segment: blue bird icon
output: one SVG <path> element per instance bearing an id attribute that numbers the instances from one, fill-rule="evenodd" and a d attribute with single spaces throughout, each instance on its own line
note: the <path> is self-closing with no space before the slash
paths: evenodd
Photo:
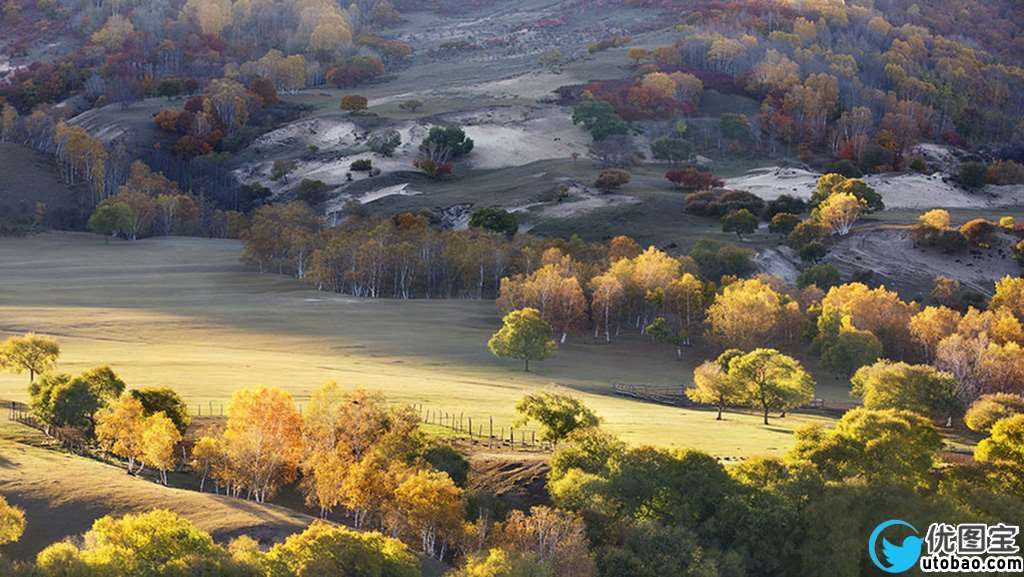
<path id="1" fill-rule="evenodd" d="M 919 559 L 923 542 L 921 538 L 914 536 L 907 536 L 901 545 L 897 546 L 892 543 L 887 539 L 883 538 L 882 543 L 882 552 L 889 566 L 888 571 L 895 573 L 904 572 L 912 567 Z"/>
<path id="2" fill-rule="evenodd" d="M 923 539 L 914 535 L 908 536 L 904 539 L 901 545 L 895 545 L 886 538 L 882 538 L 882 553 L 885 559 L 885 564 L 876 555 L 876 544 L 883 531 L 892 526 L 904 526 L 917 533 L 916 529 L 910 524 L 902 520 L 894 519 L 879 524 L 870 535 L 868 546 L 868 553 L 875 566 L 885 572 L 893 574 L 903 573 L 915 565 L 920 557 L 923 543 Z"/>

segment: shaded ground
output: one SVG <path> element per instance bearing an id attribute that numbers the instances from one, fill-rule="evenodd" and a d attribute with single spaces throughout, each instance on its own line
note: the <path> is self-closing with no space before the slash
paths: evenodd
<path id="1" fill-rule="evenodd" d="M 70 187 L 61 180 L 56 164 L 52 157 L 34 151 L 24 146 L 8 142 L 0 142 L 0 222 L 31 222 L 35 217 L 37 203 L 45 204 L 44 224 L 51 227 L 70 228 L 84 226 L 84 218 L 80 209 L 81 194 L 90 194 L 82 187 Z"/>
<path id="2" fill-rule="evenodd" d="M 222 542 L 243 534 L 248 535 L 265 544 L 282 540 L 285 536 L 302 530 L 312 521 L 311 517 L 281 507 L 182 489 L 167 488 L 148 480 L 127 476 L 122 468 L 66 453 L 49 445 L 50 441 L 39 432 L 19 424 L 8 422 L 4 418 L 0 423 L 0 493 L 11 503 L 25 510 L 27 521 L 25 533 L 20 541 L 1 547 L 3 553 L 17 559 L 28 559 L 49 544 L 81 534 L 90 528 L 94 520 L 108 514 L 119 515 L 142 512 L 158 508 L 169 509 L 181 515 Z"/>

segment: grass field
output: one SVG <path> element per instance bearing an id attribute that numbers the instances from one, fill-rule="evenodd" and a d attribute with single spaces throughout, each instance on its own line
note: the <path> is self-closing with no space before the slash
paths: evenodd
<path id="1" fill-rule="evenodd" d="M 556 386 L 576 391 L 604 417 L 608 428 L 631 442 L 702 448 L 721 457 L 783 452 L 791 444 L 793 428 L 824 419 L 814 415 L 792 415 L 762 427 L 756 415 L 734 414 L 716 423 L 713 412 L 652 405 L 614 396 L 611 385 L 617 382 L 669 385 L 687 383 L 698 357 L 675 362 L 672 351 L 633 336 L 607 345 L 582 336 L 571 339 L 556 358 L 538 364 L 534 373 L 524 374 L 517 363 L 494 359 L 484 342 L 499 325 L 493 302 L 363 300 L 309 290 L 305 285 L 283 276 L 255 274 L 238 265 L 239 244 L 235 241 L 171 238 L 105 244 L 96 235 L 54 233 L 27 238 L 0 240 L 0 335 L 34 331 L 56 336 L 64 348 L 59 370 L 74 372 L 108 362 L 133 386 L 168 386 L 177 389 L 191 405 L 226 402 L 234 389 L 259 384 L 283 387 L 303 403 L 313 389 L 331 378 L 346 386 L 379 389 L 393 400 L 480 417 L 494 416 L 496 424 L 506 425 L 514 421 L 513 404 L 525 391 Z M 0 374 L 0 397 L 26 399 L 27 375 Z M 826 377 L 817 395 L 834 401 L 847 399 L 843 386 Z"/>

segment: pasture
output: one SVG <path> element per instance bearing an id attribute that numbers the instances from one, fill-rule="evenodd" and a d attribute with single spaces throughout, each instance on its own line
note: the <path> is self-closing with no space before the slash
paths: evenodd
<path id="1" fill-rule="evenodd" d="M 679 362 L 671 349 L 632 335 L 607 344 L 583 335 L 572 337 L 555 358 L 536 364 L 535 372 L 523 373 L 519 363 L 495 359 L 486 349 L 486 340 L 500 323 L 493 301 L 449 300 L 366 300 L 319 292 L 289 277 L 251 272 L 237 261 L 241 246 L 237 241 L 184 238 L 158 238 L 105 245 L 101 237 L 79 233 L 53 233 L 18 239 L 0 239 L 0 336 L 32 331 L 57 337 L 62 345 L 61 371 L 73 372 L 108 363 L 132 386 L 164 386 L 176 388 L 191 406 L 226 403 L 234 389 L 260 384 L 282 387 L 303 404 L 315 387 L 332 378 L 345 386 L 380 390 L 394 402 L 423 404 L 425 408 L 465 414 L 479 420 L 493 415 L 496 426 L 508 426 L 515 420 L 514 403 L 524 392 L 556 386 L 577 393 L 602 416 L 608 429 L 633 443 L 700 448 L 721 457 L 783 452 L 792 444 L 792 430 L 807 423 L 828 421 L 824 417 L 796 413 L 762 427 L 758 415 L 729 413 L 725 421 L 715 421 L 714 412 L 653 405 L 613 395 L 614 382 L 666 385 L 689 383 L 693 366 L 704 359 L 695 351 Z M 0 374 L 0 398 L 27 400 L 27 375 Z M 845 387 L 809 364 L 820 380 L 817 396 L 836 401 L 848 400 Z"/>

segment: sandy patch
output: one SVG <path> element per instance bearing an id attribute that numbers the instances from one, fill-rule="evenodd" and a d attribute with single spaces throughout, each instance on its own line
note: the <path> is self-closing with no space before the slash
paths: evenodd
<path id="1" fill-rule="evenodd" d="M 896 174 L 870 175 L 863 180 L 877 190 L 888 208 L 901 208 L 924 209 L 936 207 L 955 208 L 987 208 L 1024 205 L 1024 186 L 991 186 L 978 193 L 969 193 L 955 184 L 946 180 L 941 173 L 927 174 Z M 768 167 L 753 170 L 740 177 L 726 179 L 726 187 L 750 192 L 768 200 L 787 194 L 809 199 L 822 173 L 796 168 Z"/>
<path id="2" fill-rule="evenodd" d="M 908 228 L 879 227 L 855 231 L 837 243 L 831 250 L 826 260 L 833 263 L 845 274 L 867 270 L 871 271 L 885 284 L 898 289 L 928 287 L 935 276 L 941 275 L 958 279 L 964 287 L 988 295 L 993 294 L 995 282 L 1005 276 L 1020 276 L 1020 267 L 1012 258 L 1010 248 L 1010 237 L 999 238 L 991 249 L 966 251 L 955 254 L 945 254 L 937 250 L 916 247 Z M 904 298 L 915 298 L 916 294 L 905 294 Z"/>

